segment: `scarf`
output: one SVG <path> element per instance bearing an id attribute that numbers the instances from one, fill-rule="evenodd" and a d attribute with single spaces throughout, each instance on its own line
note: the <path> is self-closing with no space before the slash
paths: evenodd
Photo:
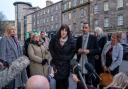
<path id="1" fill-rule="evenodd" d="M 67 37 L 63 39 L 61 37 L 60 39 L 60 43 L 62 47 L 68 39 L 68 37 Z"/>
<path id="2" fill-rule="evenodd" d="M 86 74 L 87 72 L 87 71 L 84 65 L 86 65 L 84 64 L 88 62 L 87 55 L 85 54 L 81 54 L 80 64 L 82 69 L 81 73 L 82 71 L 82 74 Z M 83 34 L 82 39 L 83 37 L 82 44 L 82 48 L 85 49 L 87 48 L 88 39 L 89 37 L 89 33 L 85 33 L 87 34 Z"/>

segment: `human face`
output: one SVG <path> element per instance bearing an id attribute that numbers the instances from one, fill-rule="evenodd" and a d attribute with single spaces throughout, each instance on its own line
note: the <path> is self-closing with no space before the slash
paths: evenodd
<path id="1" fill-rule="evenodd" d="M 45 33 L 41 33 L 41 37 L 44 38 L 45 38 Z"/>
<path id="2" fill-rule="evenodd" d="M 10 29 L 10 36 L 15 36 L 16 34 L 15 29 Z"/>
<path id="3" fill-rule="evenodd" d="M 61 32 L 61 38 L 66 38 L 67 36 L 67 31 L 64 29 L 62 29 Z"/>
<path id="4" fill-rule="evenodd" d="M 118 42 L 117 39 L 116 35 L 112 35 L 111 39 L 112 45 L 114 45 Z"/>
<path id="5" fill-rule="evenodd" d="M 39 41 L 40 40 L 40 36 L 34 36 L 34 41 Z"/>
<path id="6" fill-rule="evenodd" d="M 84 24 L 83 29 L 84 34 L 85 33 L 89 32 L 89 25 L 88 24 Z"/>

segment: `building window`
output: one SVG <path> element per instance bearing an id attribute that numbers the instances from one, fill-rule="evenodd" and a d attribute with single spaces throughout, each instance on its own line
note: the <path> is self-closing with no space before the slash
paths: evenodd
<path id="1" fill-rule="evenodd" d="M 119 15 L 117 19 L 117 22 L 118 26 L 124 25 L 123 24 L 123 19 L 124 21 L 123 16 L 124 15 Z"/>
<path id="2" fill-rule="evenodd" d="M 49 14 L 49 9 L 47 9 L 47 13 Z"/>
<path id="3" fill-rule="evenodd" d="M 104 21 L 104 27 L 109 27 L 109 18 L 105 18 Z"/>
<path id="4" fill-rule="evenodd" d="M 123 7 L 123 0 L 117 0 L 117 8 L 119 8 Z"/>
<path id="5" fill-rule="evenodd" d="M 51 16 L 51 21 L 53 21 L 53 16 Z"/>
<path id="6" fill-rule="evenodd" d="M 64 10 L 68 9 L 67 8 L 67 3 L 65 3 L 64 6 Z"/>
<path id="7" fill-rule="evenodd" d="M 86 11 L 83 9 L 81 9 L 80 12 L 80 17 L 84 17 L 86 15 Z"/>
<path id="8" fill-rule="evenodd" d="M 55 28 L 58 29 L 58 24 L 57 25 L 56 23 Z"/>
<path id="9" fill-rule="evenodd" d="M 109 6 L 108 2 L 104 2 L 104 11 L 108 11 L 109 10 Z"/>
<path id="10" fill-rule="evenodd" d="M 45 23 L 45 19 L 43 19 L 43 25 Z"/>
<path id="11" fill-rule="evenodd" d="M 98 5 L 94 5 L 94 14 L 97 14 L 99 10 L 98 7 Z"/>
<path id="12" fill-rule="evenodd" d="M 72 6 L 74 6 L 74 8 L 77 4 L 77 0 L 72 0 Z"/>
<path id="13" fill-rule="evenodd" d="M 57 5 L 56 5 L 56 9 L 57 11 L 59 6 Z"/>
<path id="14" fill-rule="evenodd" d="M 70 11 L 68 15 L 70 16 L 68 16 L 70 21 L 71 17 L 71 13 Z"/>
<path id="15" fill-rule="evenodd" d="M 71 2 L 70 0 L 68 4 L 69 8 L 71 8 Z"/>
<path id="16" fill-rule="evenodd" d="M 47 24 L 49 22 L 49 18 L 47 18 Z"/>
<path id="17" fill-rule="evenodd" d="M 39 20 L 37 20 L 37 24 L 39 24 Z"/>
<path id="18" fill-rule="evenodd" d="M 72 28 L 71 25 L 72 24 L 69 24 L 70 32 Z"/>
<path id="19" fill-rule="evenodd" d="M 80 4 L 83 4 L 84 2 L 84 0 L 80 0 Z"/>
<path id="20" fill-rule="evenodd" d="M 81 22 L 80 25 L 80 30 L 84 29 L 83 28 L 83 22 Z"/>
<path id="21" fill-rule="evenodd" d="M 43 14 L 45 14 L 45 10 L 44 9 Z"/>
<path id="22" fill-rule="evenodd" d="M 97 27 L 98 25 L 98 20 L 95 20 L 94 22 L 94 26 Z"/>
<path id="23" fill-rule="evenodd" d="M 51 25 L 51 30 L 53 30 L 53 25 Z"/>

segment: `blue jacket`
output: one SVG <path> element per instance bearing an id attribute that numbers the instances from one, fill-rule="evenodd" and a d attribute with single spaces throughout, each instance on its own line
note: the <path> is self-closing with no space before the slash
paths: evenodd
<path id="1" fill-rule="evenodd" d="M 113 45 L 112 56 L 112 63 L 110 67 L 109 65 L 109 69 L 112 71 L 116 68 L 121 65 L 123 56 L 123 48 L 121 44 L 119 43 L 117 43 L 114 47 Z M 105 66 L 106 60 L 106 54 L 110 48 L 111 46 L 111 41 L 110 41 L 106 43 L 103 49 L 101 56 L 102 65 Z"/>

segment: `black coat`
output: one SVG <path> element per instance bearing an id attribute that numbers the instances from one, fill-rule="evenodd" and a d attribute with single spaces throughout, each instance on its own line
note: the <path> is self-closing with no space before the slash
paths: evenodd
<path id="1" fill-rule="evenodd" d="M 57 79 L 64 79 L 69 77 L 70 71 L 70 62 L 74 56 L 75 52 L 75 43 L 73 39 L 71 38 L 67 38 L 69 39 L 65 42 L 64 46 L 61 46 L 58 38 L 57 37 L 53 37 L 55 38 L 51 39 L 49 46 L 49 50 L 52 56 L 51 66 L 52 65 L 53 65 L 55 72 L 56 70 L 55 77 Z"/>
<path id="2" fill-rule="evenodd" d="M 97 40 L 95 36 L 91 35 L 89 35 L 87 46 L 87 50 L 88 48 L 90 52 L 91 53 L 87 54 L 88 62 L 91 63 L 95 68 L 95 56 L 94 58 L 95 54 L 97 54 L 99 52 Z M 77 60 L 78 60 L 78 63 L 81 58 L 81 54 L 78 54 L 79 47 L 80 48 L 82 48 L 82 36 L 78 37 L 76 44 Z"/>
<path id="3" fill-rule="evenodd" d="M 95 64 L 97 65 L 95 65 L 96 71 L 99 75 L 102 71 L 103 72 L 102 66 L 101 63 L 101 54 L 104 46 L 107 41 L 107 37 L 105 36 L 104 36 L 102 37 L 99 39 L 98 38 L 98 43 L 99 53 L 97 55 L 99 56 L 97 60 L 96 58 Z"/>

